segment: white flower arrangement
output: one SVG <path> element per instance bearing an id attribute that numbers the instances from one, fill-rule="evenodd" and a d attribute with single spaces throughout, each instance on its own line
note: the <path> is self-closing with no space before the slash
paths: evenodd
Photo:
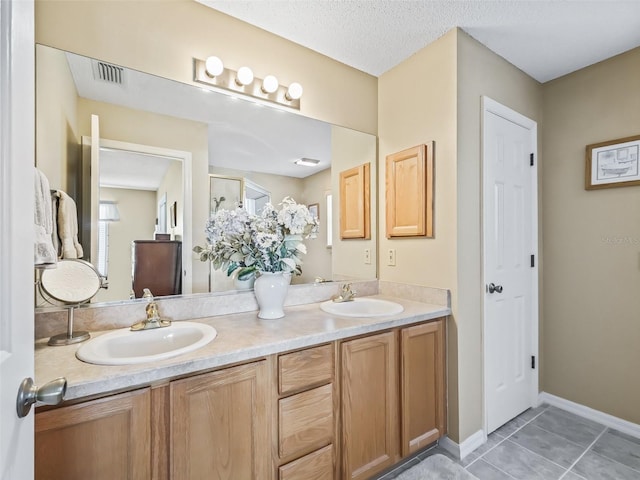
<path id="1" fill-rule="evenodd" d="M 302 255 L 307 253 L 303 240 L 310 237 L 314 239 L 318 231 L 318 224 L 305 205 L 298 204 L 290 197 L 285 197 L 280 204 L 281 209 L 277 210 L 269 202 L 259 215 L 251 214 L 239 207 L 234 210 L 221 209 L 215 212 L 207 222 L 205 230 L 207 238 L 207 246 L 197 246 L 192 250 L 200 255 L 200 261 L 211 261 L 215 269 L 225 269 L 229 276 L 238 269 L 238 279 L 243 280 L 247 279 L 256 272 L 289 272 L 297 275 L 301 274 Z"/>

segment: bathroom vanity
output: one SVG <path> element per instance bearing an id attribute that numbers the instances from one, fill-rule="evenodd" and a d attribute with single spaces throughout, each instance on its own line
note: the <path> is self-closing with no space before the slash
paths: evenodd
<path id="1" fill-rule="evenodd" d="M 36 342 L 36 375 L 43 380 L 65 374 L 69 382 L 65 404 L 55 408 L 41 407 L 36 410 L 36 479 L 187 479 L 210 478 L 290 480 L 368 479 L 443 436 L 446 430 L 445 369 L 445 330 L 450 308 L 393 298 L 405 308 L 401 314 L 371 318 L 344 318 L 321 311 L 317 304 L 289 307 L 285 319 L 260 321 L 254 312 L 197 319 L 214 327 L 218 333 L 216 340 L 196 351 L 150 365 L 102 366 L 82 363 L 74 357 L 75 346 L 51 348 Z"/>

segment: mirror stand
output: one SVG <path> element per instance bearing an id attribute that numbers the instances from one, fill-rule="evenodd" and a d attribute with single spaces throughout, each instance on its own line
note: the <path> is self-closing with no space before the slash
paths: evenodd
<path id="1" fill-rule="evenodd" d="M 48 342 L 48 345 L 53 346 L 58 346 L 74 344 L 90 339 L 90 334 L 85 331 L 73 331 L 74 313 L 74 309 L 78 307 L 77 303 L 76 305 L 71 305 L 67 307 L 68 311 L 67 326 L 67 332 L 51 336 Z"/>
<path id="2" fill-rule="evenodd" d="M 68 311 L 67 324 L 67 332 L 52 336 L 48 342 L 49 346 L 60 346 L 78 343 L 90 339 L 90 334 L 85 331 L 74 331 L 74 310 L 82 304 L 91 300 L 103 286 L 103 280 L 93 265 L 88 262 L 78 259 L 59 260 L 54 268 L 39 270 L 39 277 L 37 281 L 37 287 L 40 294 L 45 301 L 52 305 L 56 305 L 56 301 L 62 303 Z"/>

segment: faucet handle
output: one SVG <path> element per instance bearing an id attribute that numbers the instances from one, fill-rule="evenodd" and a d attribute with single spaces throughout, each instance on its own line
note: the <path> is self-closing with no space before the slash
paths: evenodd
<path id="1" fill-rule="evenodd" d="M 151 292 L 148 288 L 144 288 L 142 297 L 143 299 L 147 299 L 149 302 L 153 301 L 154 298 L 152 293 Z"/>

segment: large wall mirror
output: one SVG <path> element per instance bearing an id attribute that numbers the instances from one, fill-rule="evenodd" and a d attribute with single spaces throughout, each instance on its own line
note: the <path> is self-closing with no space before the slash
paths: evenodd
<path id="1" fill-rule="evenodd" d="M 94 297 L 94 303 L 132 299 L 132 247 L 137 242 L 159 239 L 180 244 L 178 267 L 180 271 L 179 294 L 229 291 L 235 288 L 232 280 L 199 261 L 192 248 L 205 242 L 204 227 L 215 201 L 226 195 L 211 192 L 211 179 L 241 179 L 243 208 L 258 208 L 266 200 L 276 205 L 288 195 L 300 203 L 317 206 L 321 232 L 316 239 L 308 240 L 302 275 L 292 283 L 312 283 L 318 278 L 329 280 L 373 279 L 377 274 L 376 255 L 365 258 L 365 250 L 376 253 L 376 168 L 371 168 L 372 240 L 346 241 L 325 232 L 339 232 L 339 172 L 366 162 L 376 163 L 377 147 L 375 136 L 314 120 L 293 112 L 258 104 L 194 85 L 177 82 L 38 44 L 36 48 L 36 164 L 47 175 L 52 189 L 64 190 L 77 201 L 80 235 L 86 258 L 107 276 L 109 287 Z M 301 157 L 318 161 L 310 167 L 294 163 Z M 229 196 L 217 207 L 232 208 L 236 202 Z"/>

